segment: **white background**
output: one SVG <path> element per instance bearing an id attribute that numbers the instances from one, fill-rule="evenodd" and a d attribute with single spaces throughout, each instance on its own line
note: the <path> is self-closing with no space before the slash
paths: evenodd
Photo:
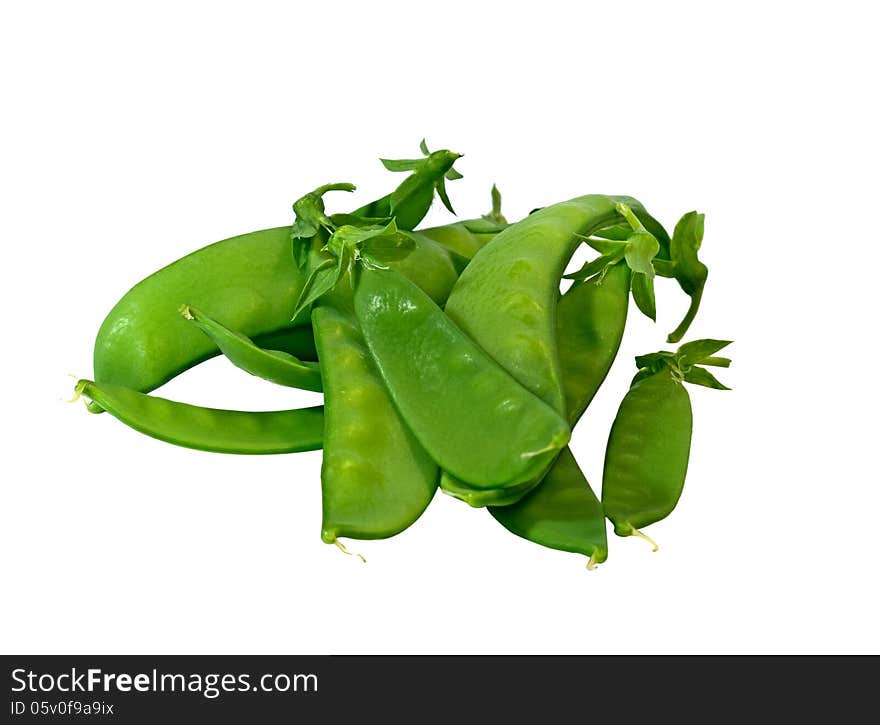
<path id="1" fill-rule="evenodd" d="M 3 418 L 0 645 L 8 653 L 751 652 L 879 652 L 876 274 L 878 263 L 877 43 L 868 3 L 527 3 L 147 3 L 6 3 L 0 20 L 2 185 Z M 486 513 L 439 494 L 419 523 L 393 540 L 352 543 L 369 561 L 365 565 L 320 542 L 320 452 L 259 459 L 178 449 L 134 433 L 112 418 L 59 402 L 73 388 L 68 373 L 90 377 L 92 340 L 104 315 L 128 287 L 155 269 L 210 241 L 291 221 L 290 202 L 324 181 L 354 180 L 364 202 L 398 183 L 376 160 L 413 156 L 423 135 L 430 145 L 466 153 L 450 193 L 463 217 L 486 212 L 489 186 L 497 181 L 510 219 L 548 203 L 590 192 L 634 194 L 669 227 L 690 208 L 707 213 L 703 256 L 711 271 L 703 308 L 690 337 L 732 338 L 733 367 L 720 373 L 734 392 L 691 389 L 696 427 L 687 486 L 677 511 L 648 530 L 662 545 L 656 555 L 640 540 L 611 537 L 608 563 L 588 574 L 583 557 L 545 549 L 508 534 Z M 634 369 L 632 355 L 661 348 L 687 304 L 674 282 L 660 280 L 656 326 L 633 313 L 616 367 L 575 435 L 574 451 L 591 481 L 598 485 L 607 429 Z M 167 397 L 220 407 L 270 409 L 310 404 L 319 398 L 256 381 L 218 358 L 161 389 Z M 449 219 L 437 208 L 429 221 Z"/>

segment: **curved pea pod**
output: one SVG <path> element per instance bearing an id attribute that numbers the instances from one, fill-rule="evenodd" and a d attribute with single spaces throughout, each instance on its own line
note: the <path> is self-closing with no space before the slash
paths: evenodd
<path id="1" fill-rule="evenodd" d="M 637 535 L 647 539 L 640 529 L 665 518 L 673 511 L 682 493 L 688 466 L 692 429 L 692 413 L 689 395 L 683 383 L 688 382 L 718 389 L 727 389 L 700 365 L 729 366 L 729 359 L 715 357 L 714 353 L 727 345 L 727 341 L 701 340 L 682 345 L 676 353 L 663 352 L 637 357 L 639 370 L 621 404 L 611 429 L 606 450 L 603 478 L 602 501 L 606 516 L 613 522 L 615 533 L 621 536 Z"/>
<path id="2" fill-rule="evenodd" d="M 371 359 L 349 305 L 342 294 L 335 294 L 315 304 L 312 317 L 323 374 L 326 418 L 322 477 L 322 540 L 335 544 L 340 536 L 367 539 L 385 538 L 400 532 L 417 520 L 435 494 L 439 469 L 399 416 Z"/>
<path id="3" fill-rule="evenodd" d="M 628 197 L 588 195 L 543 208 L 501 232 L 477 254 L 461 275 L 446 305 L 446 312 L 472 339 L 524 386 L 560 413 L 565 411 L 565 394 L 556 333 L 558 288 L 565 267 L 578 245 L 592 233 L 629 220 L 624 211 L 636 221 L 651 218 L 637 201 Z M 466 482 L 454 481 L 454 471 L 444 470 L 440 485 L 444 491 L 460 497 Z M 532 480 L 533 487 L 540 482 L 540 475 Z"/>
<path id="4" fill-rule="evenodd" d="M 589 557 L 588 568 L 607 559 L 607 546 L 604 515 L 602 505 L 590 487 L 570 449 L 566 447 L 540 484 L 513 505 L 491 507 L 490 511 L 495 518 L 510 531 L 529 540 L 551 548 L 585 555 Z"/>
<path id="5" fill-rule="evenodd" d="M 568 420 L 572 426 L 576 424 L 603 382 L 617 354 L 625 326 L 629 296 L 629 267 L 617 265 L 589 280 L 573 284 L 557 303 L 557 336 Z M 607 539 L 602 506 L 579 467 L 570 449 L 566 448 L 537 487 L 507 504 L 498 500 L 489 509 L 491 514 L 510 531 L 535 543 L 559 550 L 580 553 L 589 557 L 588 569 L 607 559 Z M 470 503 L 475 499 L 458 495 Z"/>
<path id="6" fill-rule="evenodd" d="M 545 470 L 570 437 L 569 426 L 557 412 L 523 387 L 464 334 L 417 286 L 393 270 L 372 268 L 365 265 L 360 268 L 354 292 L 354 310 L 370 352 L 400 414 L 427 451 L 442 468 L 476 488 L 503 488 L 517 485 Z"/>
<path id="7" fill-rule="evenodd" d="M 193 307 L 186 305 L 181 308 L 181 315 L 195 324 L 213 341 L 224 355 L 237 367 L 253 375 L 285 386 L 318 392 L 322 391 L 321 373 L 319 364 L 315 362 L 304 362 L 283 351 L 263 348 L 258 346 L 248 337 L 229 328 Z"/>
<path id="8" fill-rule="evenodd" d="M 182 258 L 154 273 L 131 288 L 112 309 L 99 329 L 94 347 L 94 374 L 96 381 L 127 387 L 140 392 L 153 390 L 190 367 L 217 354 L 218 350 L 213 341 L 179 315 L 178 308 L 183 302 L 207 309 L 235 330 L 252 337 L 290 327 L 294 304 L 301 291 L 303 279 L 292 259 L 289 226 L 254 232 L 214 243 Z"/>
<path id="9" fill-rule="evenodd" d="M 569 422 L 574 426 L 591 402 L 605 379 L 615 359 L 621 343 L 627 318 L 631 272 L 626 265 L 614 265 L 604 274 L 574 285 L 561 297 L 557 307 L 557 339 L 563 388 Z"/>
<path id="10" fill-rule="evenodd" d="M 213 452 L 244 454 L 275 454 L 314 450 L 321 448 L 324 422 L 323 410 L 321 406 L 293 410 L 250 412 L 199 407 L 137 392 L 122 386 L 80 379 L 76 386 L 76 394 L 87 398 L 133 429 L 163 441 L 190 448 Z"/>

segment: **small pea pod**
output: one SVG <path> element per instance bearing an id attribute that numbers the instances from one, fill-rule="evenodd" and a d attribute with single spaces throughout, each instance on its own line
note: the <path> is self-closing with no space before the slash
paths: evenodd
<path id="1" fill-rule="evenodd" d="M 133 429 L 163 441 L 186 447 L 205 451 L 240 454 L 277 454 L 321 449 L 324 419 L 322 406 L 291 410 L 252 412 L 207 408 L 185 404 L 145 394 L 117 385 L 80 380 L 75 387 L 77 396 L 81 395 L 94 402 Z"/>
<path id="2" fill-rule="evenodd" d="M 692 429 L 692 412 L 688 393 L 683 383 L 687 382 L 726 390 L 702 365 L 729 366 L 729 359 L 715 357 L 714 353 L 728 345 L 728 341 L 698 340 L 681 346 L 676 353 L 663 352 L 637 357 L 639 370 L 621 404 L 611 429 L 606 450 L 603 478 L 602 501 L 605 512 L 619 536 L 637 535 L 646 538 L 641 529 L 668 516 L 675 507 L 683 490 L 689 459 Z"/>
<path id="3" fill-rule="evenodd" d="M 285 386 L 318 392 L 322 392 L 321 373 L 319 364 L 315 362 L 304 362 L 286 352 L 258 347 L 250 338 L 227 327 L 193 307 L 185 305 L 181 309 L 182 316 L 197 325 L 217 346 L 224 355 L 237 367 L 253 375 Z"/>

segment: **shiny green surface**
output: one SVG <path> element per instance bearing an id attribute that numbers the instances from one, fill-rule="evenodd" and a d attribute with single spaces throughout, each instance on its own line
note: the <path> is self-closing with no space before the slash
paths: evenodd
<path id="1" fill-rule="evenodd" d="M 523 387 L 460 330 L 417 286 L 394 270 L 361 269 L 354 292 L 355 313 L 375 363 L 402 417 L 428 452 L 442 468 L 475 488 L 502 488 L 524 482 L 546 469 L 571 436 L 567 423 L 558 413 Z"/>
<path id="2" fill-rule="evenodd" d="M 336 294 L 313 307 L 312 319 L 324 381 L 325 416 L 324 449 L 321 475 L 323 520 L 321 536 L 326 543 L 334 543 L 338 537 L 373 539 L 391 536 L 407 528 L 421 515 L 436 491 L 439 469 L 399 416 L 371 359 L 356 322 L 345 301 Z"/>
<path id="3" fill-rule="evenodd" d="M 78 393 L 89 399 L 133 429 L 163 441 L 186 447 L 205 451 L 242 454 L 275 454 L 321 449 L 324 421 L 322 406 L 292 410 L 250 412 L 208 408 L 181 403 L 142 393 L 111 384 L 80 380 L 76 388 Z"/>
<path id="4" fill-rule="evenodd" d="M 320 392 L 322 387 L 320 366 L 315 362 L 305 362 L 284 351 L 261 347 L 255 344 L 249 337 L 230 329 L 215 319 L 192 307 L 186 306 L 181 311 L 182 316 L 200 328 L 235 366 L 253 375 L 284 386 Z"/>
<path id="5" fill-rule="evenodd" d="M 624 397 L 610 432 L 605 458 L 602 491 L 602 500 L 606 516 L 611 520 L 618 535 L 626 536 L 641 528 L 664 518 L 673 510 L 681 495 L 687 470 L 691 439 L 692 415 L 689 396 L 682 383 L 667 368 L 634 383 Z"/>

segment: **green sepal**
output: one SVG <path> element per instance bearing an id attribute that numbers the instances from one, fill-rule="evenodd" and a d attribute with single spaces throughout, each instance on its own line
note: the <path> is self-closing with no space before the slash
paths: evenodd
<path id="1" fill-rule="evenodd" d="M 648 317 L 653 321 L 656 321 L 656 303 L 655 299 L 653 278 L 641 272 L 633 272 L 631 289 L 633 298 L 638 308 Z"/>
<path id="2" fill-rule="evenodd" d="M 564 275 L 564 279 L 579 280 L 587 279 L 597 274 L 604 273 L 610 266 L 619 262 L 624 256 L 624 250 L 620 249 L 613 252 L 601 255 L 593 260 L 584 264 L 578 271 Z"/>
<path id="3" fill-rule="evenodd" d="M 403 172 L 416 170 L 425 164 L 425 159 L 405 159 L 397 160 L 383 159 L 379 158 L 381 162 L 388 171 L 395 172 Z"/>
<path id="4" fill-rule="evenodd" d="M 626 243 L 614 240 L 599 239 L 580 235 L 583 239 L 585 243 L 595 250 L 603 254 L 610 254 L 619 250 L 621 259 L 625 255 L 626 249 Z"/>
<path id="5" fill-rule="evenodd" d="M 445 187 L 445 179 L 450 177 L 445 176 L 438 180 L 435 186 L 438 195 L 447 210 L 454 215 L 456 214 L 452 206 Z M 457 178 L 463 178 L 460 174 Z"/>
<path id="6" fill-rule="evenodd" d="M 426 139 L 424 137 L 420 142 L 419 147 L 421 151 L 425 156 L 429 156 L 431 152 L 429 150 L 426 143 Z"/>
<path id="7" fill-rule="evenodd" d="M 709 371 L 702 367 L 694 366 L 687 370 L 683 375 L 683 380 L 686 382 L 714 389 L 725 390 L 730 390 L 730 388 L 724 385 L 713 376 Z"/>
<path id="8" fill-rule="evenodd" d="M 296 304 L 295 311 L 292 319 L 296 319 L 301 312 L 322 296 L 334 288 L 342 275 L 344 258 L 335 258 L 325 259 L 313 269 L 305 283 Z"/>
<path id="9" fill-rule="evenodd" d="M 655 277 L 655 270 L 652 262 L 660 248 L 656 239 L 649 232 L 634 232 L 627 240 L 625 250 L 625 259 L 634 273 L 640 273 L 650 278 Z"/>
<path id="10" fill-rule="evenodd" d="M 451 180 L 458 180 L 464 178 L 462 174 L 455 169 L 451 167 L 444 175 L 446 179 Z"/>
<path id="11" fill-rule="evenodd" d="M 717 367 L 728 368 L 731 364 L 731 359 L 723 357 L 710 356 L 703 359 L 701 362 L 702 365 L 707 365 Z"/>
<path id="12" fill-rule="evenodd" d="M 295 216 L 290 235 L 293 246 L 293 254 L 299 269 L 304 269 L 308 262 L 311 241 L 320 233 L 321 229 L 332 231 L 334 226 L 331 220 L 325 213 L 323 195 L 329 191 L 343 191 L 352 192 L 356 189 L 355 185 L 347 182 L 337 182 L 323 185 L 308 193 L 294 202 L 292 206 Z"/>
<path id="13" fill-rule="evenodd" d="M 721 390 L 731 389 L 719 382 L 708 370 L 698 365 L 712 365 L 720 367 L 728 367 L 731 361 L 727 358 L 715 357 L 714 353 L 730 344 L 730 341 L 704 339 L 694 341 L 681 345 L 675 352 L 663 351 L 637 356 L 635 361 L 639 371 L 633 379 L 633 383 L 666 369 L 670 370 L 675 378 L 681 381 Z"/>
<path id="14" fill-rule="evenodd" d="M 708 339 L 703 339 L 690 342 L 680 345 L 676 353 L 683 363 L 691 365 L 696 364 L 703 364 L 704 360 L 729 345 L 732 341 Z"/>
<path id="15" fill-rule="evenodd" d="M 508 221 L 504 216 L 502 212 L 502 195 L 494 182 L 490 193 L 492 206 L 490 212 L 482 216 L 483 220 L 492 221 L 504 226 L 508 225 Z"/>

